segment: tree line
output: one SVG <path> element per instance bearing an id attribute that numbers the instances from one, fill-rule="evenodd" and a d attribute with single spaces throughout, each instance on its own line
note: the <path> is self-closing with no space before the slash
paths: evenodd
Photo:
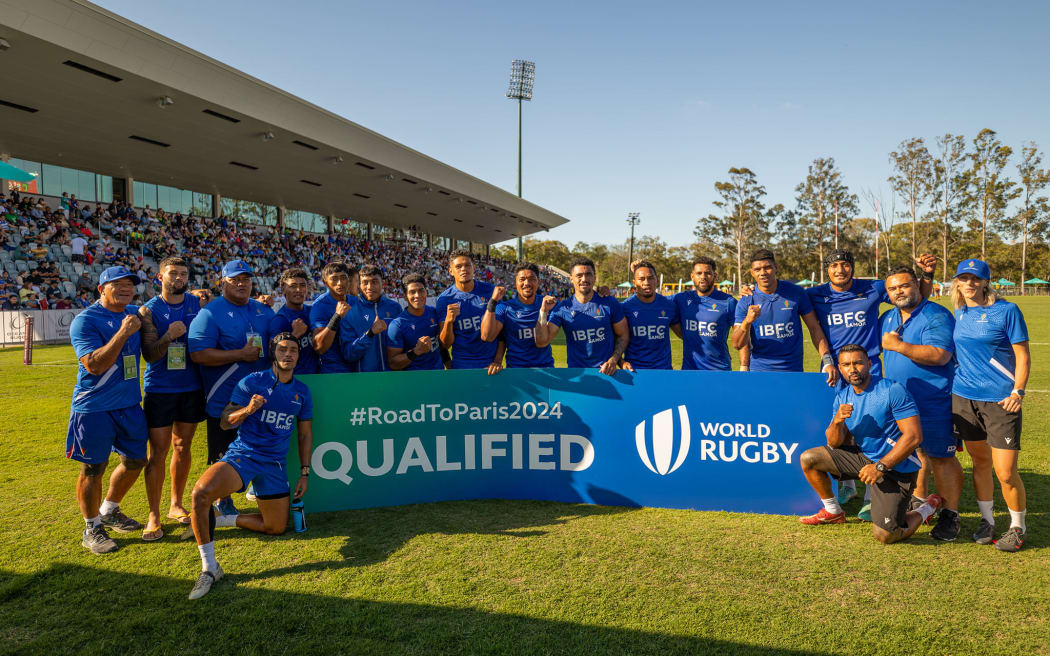
<path id="1" fill-rule="evenodd" d="M 714 210 L 696 221 L 691 245 L 671 246 L 658 237 L 645 235 L 635 239 L 634 256 L 652 261 L 668 283 L 688 278 L 693 256 L 704 254 L 719 261 L 719 278 L 747 281 L 748 255 L 759 247 L 771 247 L 776 253 L 782 277 L 824 281 L 823 258 L 832 247 L 853 250 L 858 276 L 884 275 L 889 267 L 908 263 L 921 252 L 935 253 L 940 261 L 939 276 L 950 275 L 959 260 L 976 256 L 989 262 L 995 275 L 1020 283 L 1031 277 L 1050 279 L 1050 170 L 1043 168 L 1043 154 L 1034 142 L 1025 142 L 1018 151 L 1001 142 L 994 130 L 984 129 L 971 139 L 950 133 L 937 137 L 931 149 L 923 137 L 905 139 L 888 156 L 891 171 L 886 194 L 868 189 L 852 191 L 832 156 L 814 159 L 790 203 L 771 203 L 755 171 L 745 167 L 730 167 L 724 180 L 715 181 Z M 571 249 L 557 240 L 526 239 L 524 246 L 526 259 L 565 268 L 574 256 L 585 255 L 596 262 L 600 281 L 610 285 L 627 280 L 629 244 L 576 243 Z M 513 248 L 503 246 L 493 254 L 513 260 Z"/>

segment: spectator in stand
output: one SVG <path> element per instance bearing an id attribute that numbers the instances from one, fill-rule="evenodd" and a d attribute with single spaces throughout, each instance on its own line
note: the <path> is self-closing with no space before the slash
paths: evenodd
<path id="1" fill-rule="evenodd" d="M 84 252 L 88 245 L 87 240 L 81 235 L 79 234 L 74 236 L 70 243 L 72 251 L 71 260 L 73 262 L 84 262 Z"/>

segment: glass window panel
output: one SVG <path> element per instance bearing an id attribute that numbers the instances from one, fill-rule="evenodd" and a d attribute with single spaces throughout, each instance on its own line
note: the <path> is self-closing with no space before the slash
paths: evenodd
<path id="1" fill-rule="evenodd" d="M 96 179 L 97 190 L 96 197 L 99 203 L 111 203 L 113 200 L 113 180 L 111 176 L 98 175 Z"/>
<path id="2" fill-rule="evenodd" d="M 42 165 L 43 179 L 43 188 L 42 193 L 48 195 L 61 196 L 62 190 L 61 167 L 48 164 Z"/>
<path id="3" fill-rule="evenodd" d="M 78 195 L 77 183 L 78 183 L 76 170 L 63 167 L 57 167 L 60 171 L 62 191 L 74 195 Z"/>
<path id="4" fill-rule="evenodd" d="M 95 183 L 95 174 L 88 171 L 77 170 L 78 188 L 78 198 L 84 201 L 96 202 L 97 198 Z"/>

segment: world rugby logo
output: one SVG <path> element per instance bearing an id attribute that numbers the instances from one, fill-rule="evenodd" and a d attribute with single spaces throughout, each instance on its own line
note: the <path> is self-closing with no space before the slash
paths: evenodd
<path id="1" fill-rule="evenodd" d="M 653 415 L 650 421 L 643 421 L 637 424 L 635 431 L 636 447 L 640 458 L 645 466 L 651 471 L 662 476 L 674 472 L 682 465 L 688 454 L 691 436 L 688 413 L 684 405 L 677 406 L 678 426 L 677 454 L 675 456 L 675 417 L 674 410 L 670 408 Z M 649 431 L 647 424 L 652 424 Z"/>

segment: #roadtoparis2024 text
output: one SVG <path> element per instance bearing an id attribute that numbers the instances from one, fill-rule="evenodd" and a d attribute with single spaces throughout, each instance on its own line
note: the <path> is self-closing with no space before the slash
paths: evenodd
<path id="1" fill-rule="evenodd" d="M 533 419 L 544 420 L 552 417 L 560 420 L 563 412 L 561 403 L 557 402 L 552 405 L 545 402 L 513 402 L 503 404 L 495 402 L 485 405 L 471 405 L 464 403 L 456 403 L 451 406 L 439 404 L 422 404 L 413 409 L 388 410 L 377 406 L 359 407 L 351 409 L 349 421 L 352 426 L 412 424 L 430 422 L 446 422 L 462 420 L 504 420 Z"/>

